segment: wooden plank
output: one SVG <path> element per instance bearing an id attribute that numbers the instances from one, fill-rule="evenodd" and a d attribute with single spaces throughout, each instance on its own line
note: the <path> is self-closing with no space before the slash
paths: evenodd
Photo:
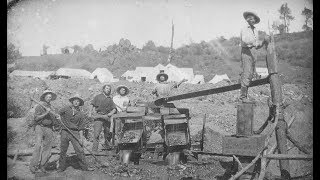
<path id="1" fill-rule="evenodd" d="M 263 157 L 269 159 L 286 160 L 312 160 L 313 158 L 313 156 L 309 155 L 293 154 L 266 154 L 268 155 L 264 155 Z"/>

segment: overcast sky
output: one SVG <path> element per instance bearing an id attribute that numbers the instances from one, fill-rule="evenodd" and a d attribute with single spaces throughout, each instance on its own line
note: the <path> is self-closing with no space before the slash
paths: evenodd
<path id="1" fill-rule="evenodd" d="M 106 46 L 118 43 L 121 38 L 126 38 L 130 40 L 132 44 L 140 48 L 150 39 L 157 45 L 170 46 L 171 30 L 171 20 L 175 25 L 174 48 L 193 42 L 197 43 L 203 40 L 209 41 L 217 37 L 222 36 L 229 38 L 233 36 L 239 36 L 240 29 L 246 23 L 242 15 L 244 11 L 254 11 L 260 16 L 261 21 L 256 27 L 262 30 L 268 31 L 268 19 L 271 27 L 272 21 L 279 20 L 278 8 L 287 1 L 281 0 L 135 0 L 29 0 L 20 2 L 8 12 L 8 41 L 17 45 L 24 56 L 39 56 L 43 43 L 49 46 L 53 49 L 57 49 L 64 46 L 77 44 L 83 46 L 89 44 L 93 44 L 94 48 L 98 50 L 101 46 Z M 291 32 L 301 31 L 301 28 L 304 22 L 304 16 L 301 15 L 301 11 L 306 7 L 314 10 L 309 0 L 288 0 L 288 6 L 292 11 L 292 15 L 296 18 L 291 23 L 289 28 Z"/>

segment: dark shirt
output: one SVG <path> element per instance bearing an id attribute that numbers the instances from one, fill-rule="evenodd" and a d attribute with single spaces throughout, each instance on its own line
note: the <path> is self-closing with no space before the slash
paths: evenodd
<path id="1" fill-rule="evenodd" d="M 74 109 L 72 109 L 72 106 L 67 106 L 63 108 L 62 108 L 59 112 L 62 121 L 64 125 L 61 126 L 62 129 L 66 129 L 65 126 L 72 130 L 82 130 L 85 128 L 86 122 L 86 115 L 82 112 L 78 110 Z"/>
<path id="2" fill-rule="evenodd" d="M 96 112 L 103 115 L 107 114 L 112 111 L 112 110 L 116 108 L 116 106 L 113 101 L 113 99 L 109 96 L 107 96 L 103 94 L 98 94 L 100 95 L 95 96 L 91 103 L 95 108 Z"/>
<path id="3" fill-rule="evenodd" d="M 55 116 L 51 113 L 48 113 L 45 117 L 37 121 L 36 124 L 47 126 L 54 126 L 52 125 L 56 124 L 56 120 Z M 44 114 L 46 111 L 47 110 L 40 105 L 37 105 L 35 109 L 35 115 L 39 116 L 40 115 Z M 47 103 L 43 102 L 41 102 L 45 107 L 50 108 L 52 109 L 51 105 Z"/>

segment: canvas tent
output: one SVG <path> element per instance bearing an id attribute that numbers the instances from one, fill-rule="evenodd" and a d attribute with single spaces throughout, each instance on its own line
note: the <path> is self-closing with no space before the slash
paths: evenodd
<path id="1" fill-rule="evenodd" d="M 113 78 L 113 74 L 106 68 L 98 68 L 93 72 L 91 74 L 90 79 L 98 78 L 97 79 L 102 83 L 113 82 L 117 81 Z"/>
<path id="2" fill-rule="evenodd" d="M 171 64 L 169 64 L 164 68 L 167 68 L 163 71 L 168 74 L 169 78 L 168 77 L 168 81 L 178 82 L 184 79 L 187 79 L 189 83 L 190 82 L 191 82 L 194 77 L 193 73 L 193 69 L 192 72 L 192 75 L 188 69 L 192 69 L 193 68 L 184 68 L 186 70 L 181 70 L 182 68 L 179 68 Z"/>
<path id="3" fill-rule="evenodd" d="M 256 70 L 257 74 L 261 76 L 261 77 L 265 77 L 269 75 L 268 70 L 267 68 L 256 67 Z"/>
<path id="4" fill-rule="evenodd" d="M 228 74 L 225 74 L 221 75 L 215 75 L 212 80 L 211 80 L 207 83 L 215 84 L 219 82 L 224 81 L 231 82 L 231 81 L 227 75 Z"/>
<path id="5" fill-rule="evenodd" d="M 134 76 L 134 71 L 130 70 L 128 70 L 123 74 L 120 76 L 126 78 L 126 80 L 132 79 Z"/>
<path id="6" fill-rule="evenodd" d="M 11 75 L 9 76 L 16 76 L 27 77 L 31 77 L 43 79 L 50 78 L 48 77 L 56 72 L 52 71 L 29 71 L 19 70 L 15 70 L 9 74 Z"/>
<path id="7" fill-rule="evenodd" d="M 59 69 L 55 72 L 56 77 L 57 76 L 64 76 L 72 78 L 77 78 L 90 79 L 91 75 L 91 73 L 89 71 L 81 69 L 64 68 L 61 68 Z"/>
<path id="8" fill-rule="evenodd" d="M 195 75 L 195 76 L 190 83 L 193 84 L 204 84 L 205 83 L 204 78 L 204 76 L 202 75 Z"/>

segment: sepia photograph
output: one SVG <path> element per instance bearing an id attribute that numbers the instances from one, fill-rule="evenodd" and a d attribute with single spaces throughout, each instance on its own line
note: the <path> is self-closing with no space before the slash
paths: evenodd
<path id="1" fill-rule="evenodd" d="M 276 180 L 285 179 L 314 180 L 313 165 L 313 0 L 119 0 L 7 0 L 7 179 L 12 180 L 97 180 L 238 180 Z"/>

